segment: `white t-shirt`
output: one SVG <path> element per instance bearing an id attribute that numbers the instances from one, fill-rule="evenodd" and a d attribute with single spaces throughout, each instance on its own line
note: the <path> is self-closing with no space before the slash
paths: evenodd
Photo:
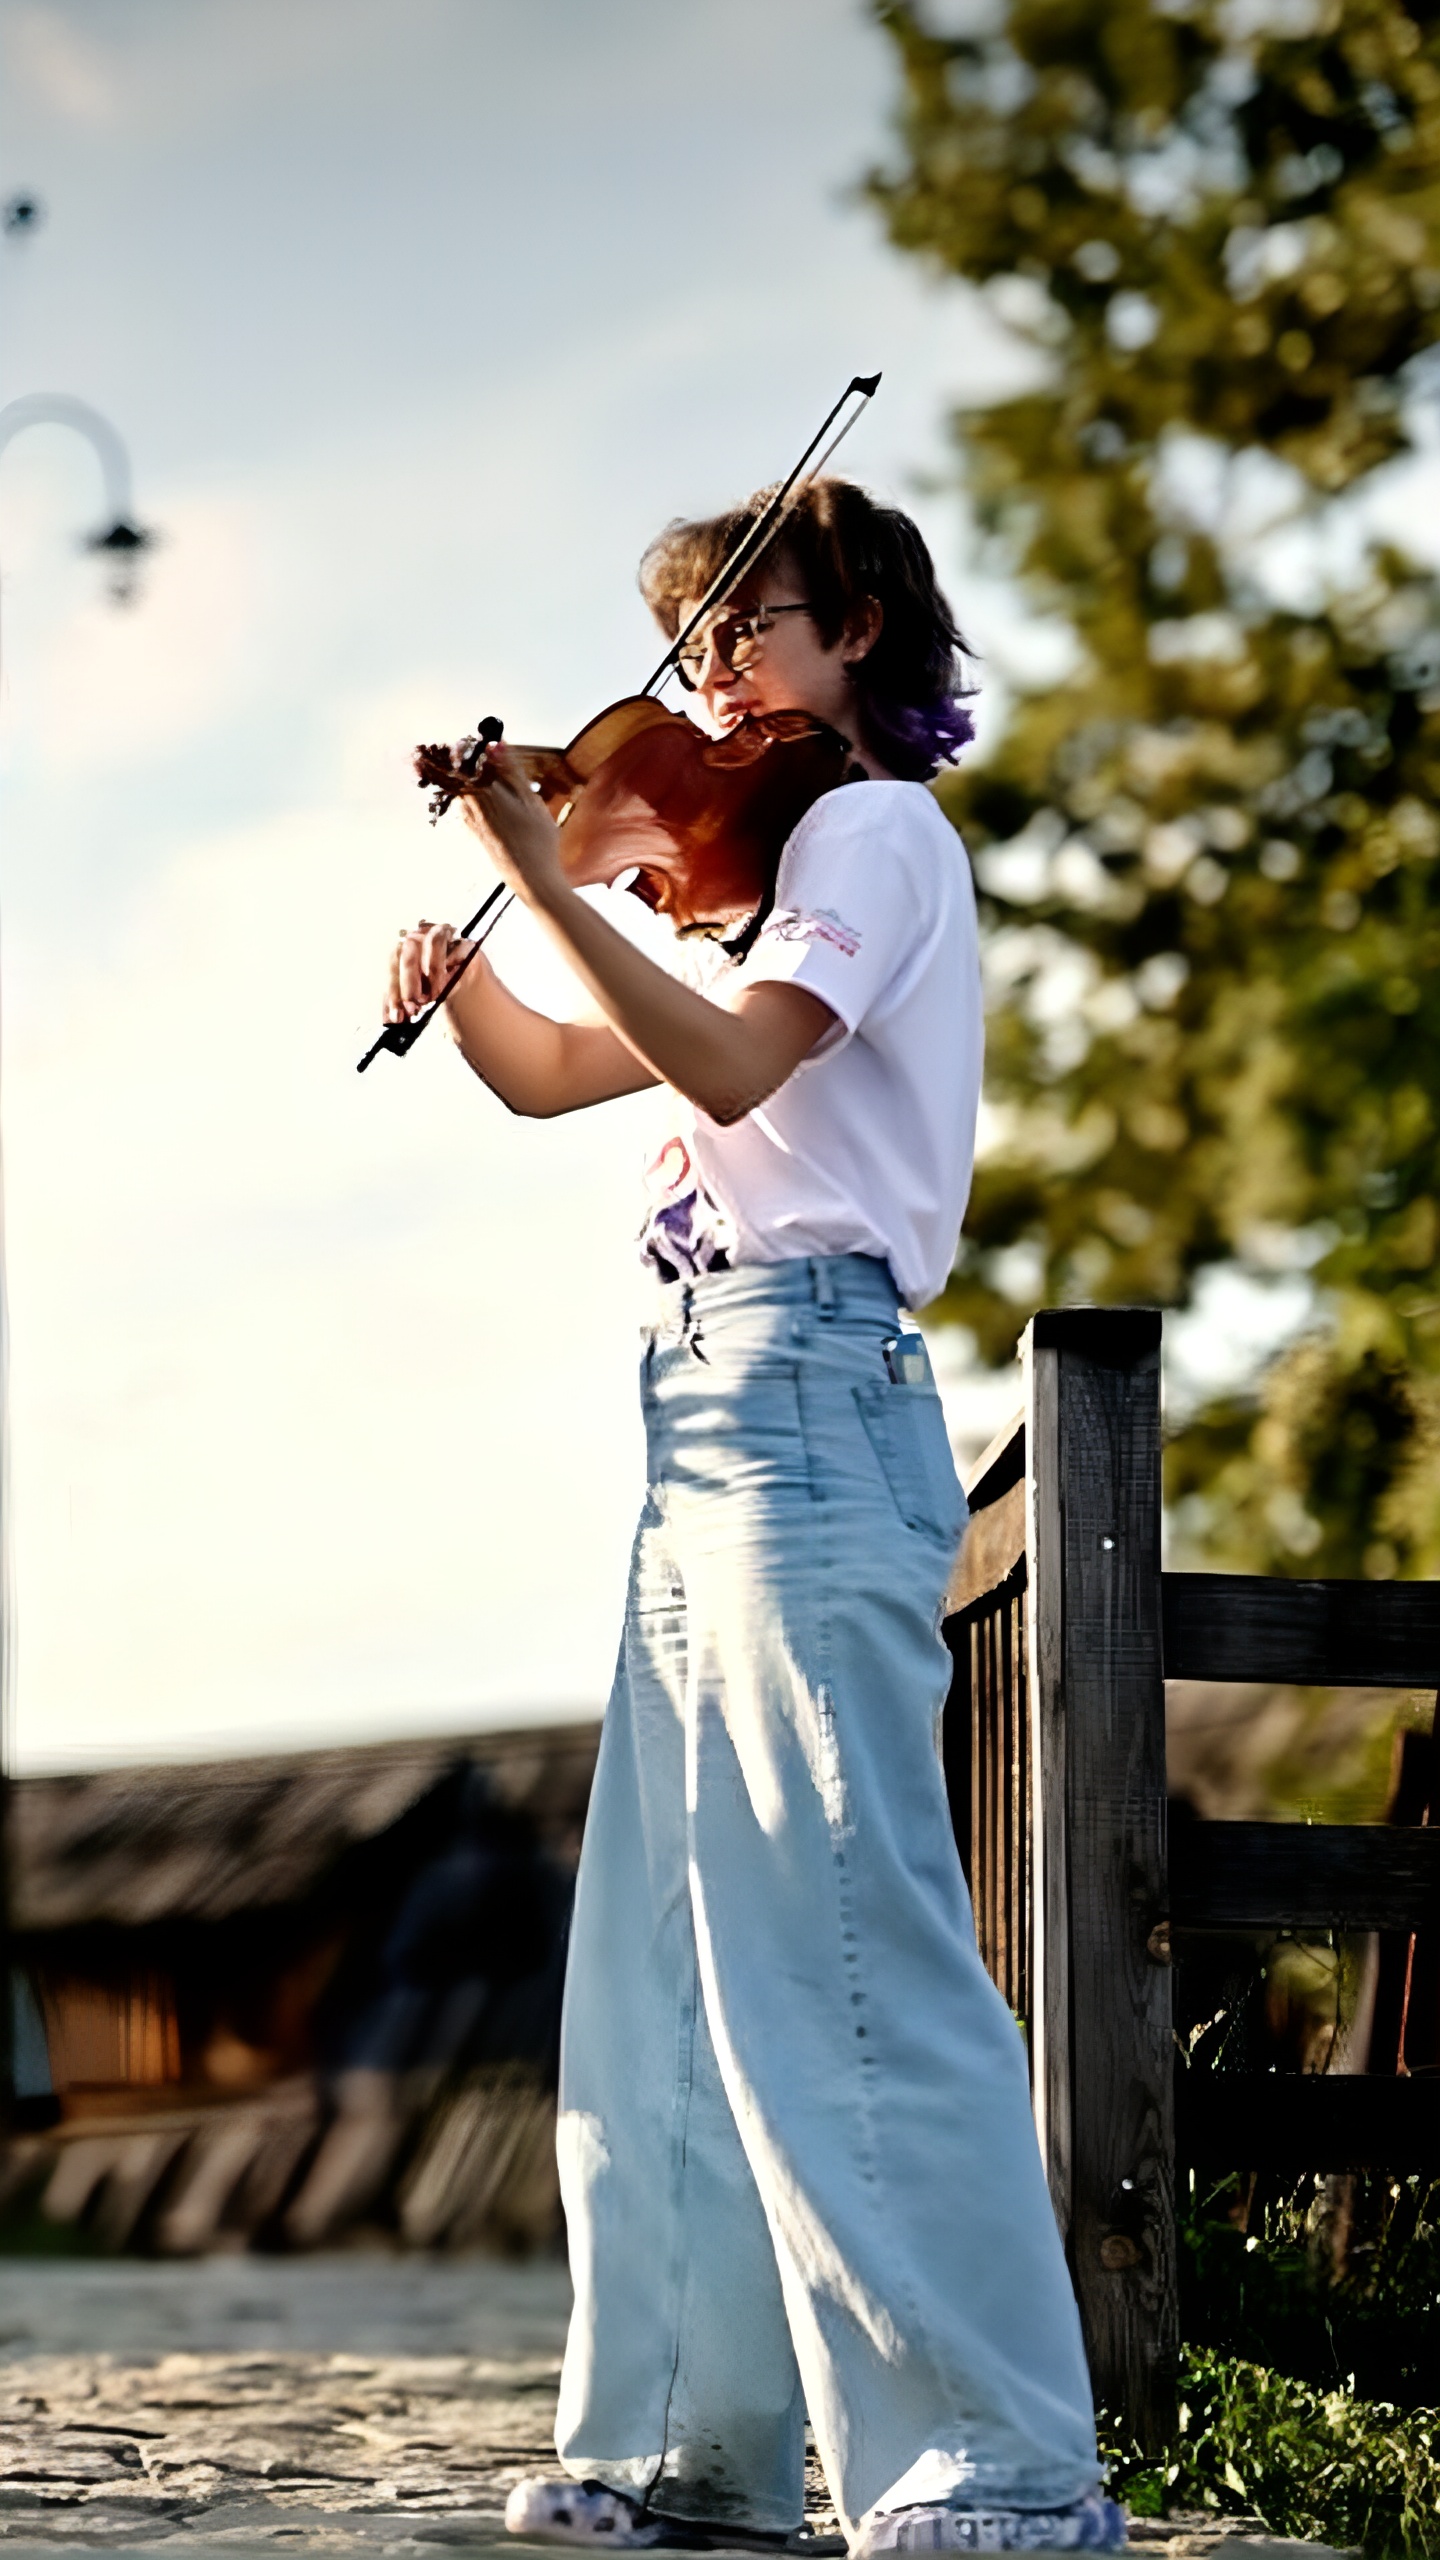
<path id="1" fill-rule="evenodd" d="M 768 1102 L 724 1128 L 667 1087 L 664 1134 L 648 1169 L 642 1256 L 668 1280 L 712 1269 L 853 1251 L 885 1259 L 905 1304 L 919 1307 L 938 1294 L 952 1266 L 970 1186 L 983 1055 L 983 1027 L 974 893 L 965 848 L 926 787 L 908 782 L 866 780 L 829 791 L 802 818 L 781 856 L 775 908 L 744 964 L 733 963 L 715 944 L 677 944 L 675 969 L 722 1002 L 740 985 L 779 980 L 809 989 L 835 1011 L 838 1021 Z"/>

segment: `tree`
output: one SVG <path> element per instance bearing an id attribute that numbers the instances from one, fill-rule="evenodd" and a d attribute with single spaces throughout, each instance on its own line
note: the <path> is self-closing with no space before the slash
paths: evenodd
<path id="1" fill-rule="evenodd" d="M 1192 1416 L 1169 1450 L 1170 1490 L 1191 1550 L 1263 1571 L 1440 1571 L 1440 975 L 1440 582 L 1422 565 L 1366 535 L 1366 505 L 1419 435 L 1440 325 L 1440 12 L 1387 0 L 981 0 L 958 32 L 937 26 L 921 0 L 876 0 L 902 71 L 899 162 L 869 182 L 895 244 L 985 288 L 1045 360 L 1041 387 L 955 422 L 980 544 L 1074 634 L 1075 669 L 1058 687 L 1018 693 L 998 748 L 942 788 L 976 861 L 992 986 L 989 1081 L 999 1138 L 981 1163 L 963 1254 L 941 1306 L 997 1361 L 1042 1301 L 1191 1302 L 1206 1273 L 1228 1265 L 1261 1285 L 1308 1272 L 1315 1321 L 1253 1391 Z"/>

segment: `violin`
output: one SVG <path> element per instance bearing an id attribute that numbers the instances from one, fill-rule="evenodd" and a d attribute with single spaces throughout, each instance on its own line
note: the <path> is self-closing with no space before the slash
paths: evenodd
<path id="1" fill-rule="evenodd" d="M 561 861 L 572 886 L 610 885 L 628 874 L 627 887 L 683 934 L 721 936 L 740 919 L 749 919 L 724 949 L 743 960 L 772 908 L 781 852 L 802 815 L 825 793 L 858 774 L 850 741 L 826 723 L 801 710 L 746 715 L 722 736 L 712 737 L 655 698 L 696 630 L 730 596 L 777 539 L 791 504 L 822 468 L 879 386 L 878 376 L 854 377 L 761 515 L 735 548 L 641 690 L 609 706 L 586 724 L 564 749 L 514 745 L 508 751 L 561 829 Z M 492 716 L 455 745 L 421 745 L 413 751 L 417 782 L 429 792 L 432 825 L 459 799 L 485 791 L 488 754 L 503 738 L 503 724 Z M 386 1024 L 356 1065 L 363 1073 L 382 1050 L 405 1056 L 449 997 L 511 898 L 499 881 L 460 931 L 467 949 L 439 998 L 406 1021 Z M 811 459 L 851 400 L 858 402 L 813 465 Z"/>

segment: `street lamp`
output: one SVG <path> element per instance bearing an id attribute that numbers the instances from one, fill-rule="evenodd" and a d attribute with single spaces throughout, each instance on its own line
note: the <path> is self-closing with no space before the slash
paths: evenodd
<path id="1" fill-rule="evenodd" d="M 89 442 L 100 464 L 108 521 L 85 539 L 84 548 L 106 556 L 111 568 L 110 591 L 117 604 L 132 601 L 140 556 L 157 538 L 134 521 L 129 460 L 124 443 L 109 421 L 98 411 L 72 395 L 39 393 L 21 396 L 0 409 L 0 453 L 19 434 L 34 425 L 60 425 L 78 432 Z"/>
<path id="2" fill-rule="evenodd" d="M 101 468 L 106 519 L 82 546 L 105 557 L 110 567 L 109 591 L 116 604 L 133 600 L 140 557 L 157 537 L 134 521 L 128 452 L 116 430 L 101 413 L 72 395 L 39 393 L 20 397 L 0 408 L 0 455 L 19 433 L 32 426 L 57 425 L 77 431 L 89 442 Z M 13 1630 L 10 1578 L 10 1491 L 8 1429 L 8 1316 L 4 1269 L 3 1204 L 0 1200 L 0 2133 L 15 2118 L 14 2033 L 18 1993 L 10 1955 L 10 1904 L 7 1847 L 8 1809 L 8 1751 Z M 11 228 L 12 206 L 6 208 L 6 230 Z"/>

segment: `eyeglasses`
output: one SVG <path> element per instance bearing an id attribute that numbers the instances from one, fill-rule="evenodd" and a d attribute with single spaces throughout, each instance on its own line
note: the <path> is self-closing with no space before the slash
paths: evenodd
<path id="1" fill-rule="evenodd" d="M 676 672 L 684 689 L 695 691 L 707 659 L 712 652 L 719 667 L 729 673 L 741 672 L 762 653 L 766 635 L 780 614 L 812 612 L 808 603 L 766 604 L 762 602 L 747 611 L 720 615 L 679 652 L 675 661 Z"/>

